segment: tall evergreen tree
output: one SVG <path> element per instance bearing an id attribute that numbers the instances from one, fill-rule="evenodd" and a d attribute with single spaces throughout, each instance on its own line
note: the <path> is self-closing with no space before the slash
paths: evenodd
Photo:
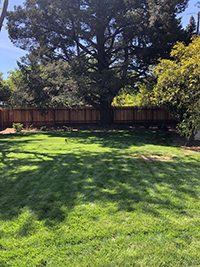
<path id="1" fill-rule="evenodd" d="M 196 22 L 193 16 L 191 16 L 190 19 L 189 23 L 186 28 L 186 30 L 188 41 L 190 41 L 192 36 L 195 34 L 196 34 Z"/>
<path id="2" fill-rule="evenodd" d="M 16 7 L 14 12 L 10 12 L 8 17 L 9 35 L 14 44 L 26 50 L 31 51 L 35 49 L 42 50 L 41 56 L 57 60 L 63 60 L 69 62 L 73 67 L 75 76 L 80 88 L 79 93 L 84 97 L 87 102 L 100 110 L 102 123 L 107 124 L 111 123 L 111 104 L 114 97 L 130 78 L 135 81 L 144 77 L 148 69 L 149 64 L 156 64 L 158 57 L 166 58 L 175 42 L 183 39 L 183 32 L 177 14 L 183 11 L 187 4 L 188 0 L 158 0 L 153 2 L 149 0 L 100 0 L 26 0 L 24 8 L 20 6 Z"/>

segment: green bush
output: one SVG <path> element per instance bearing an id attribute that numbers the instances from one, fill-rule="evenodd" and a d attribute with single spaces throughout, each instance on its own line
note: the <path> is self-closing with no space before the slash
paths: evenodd
<path id="1" fill-rule="evenodd" d="M 63 127 L 64 131 L 73 131 L 73 127 L 66 126 L 64 125 Z"/>
<path id="2" fill-rule="evenodd" d="M 13 128 L 16 132 L 20 132 L 24 129 L 23 124 L 19 123 L 13 123 Z"/>
<path id="3" fill-rule="evenodd" d="M 41 126 L 40 129 L 42 131 L 46 131 L 47 129 L 47 127 L 45 126 Z"/>

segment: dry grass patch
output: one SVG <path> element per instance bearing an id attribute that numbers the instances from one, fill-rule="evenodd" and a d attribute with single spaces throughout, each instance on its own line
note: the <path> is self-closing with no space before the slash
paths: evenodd
<path id="1" fill-rule="evenodd" d="M 162 155 L 146 154 L 145 155 L 141 155 L 142 160 L 147 161 L 172 161 L 175 159 L 172 157 Z"/>

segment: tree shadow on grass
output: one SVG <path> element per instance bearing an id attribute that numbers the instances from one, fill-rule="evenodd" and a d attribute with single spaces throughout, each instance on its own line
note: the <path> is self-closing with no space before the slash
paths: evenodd
<path id="1" fill-rule="evenodd" d="M 195 202 L 199 197 L 195 186 L 199 186 L 200 179 L 198 175 L 200 171 L 199 163 L 194 161 L 188 162 L 151 160 L 142 158 L 141 156 L 136 154 L 132 155 L 128 154 L 124 155 L 120 152 L 84 152 L 84 154 L 80 152 L 63 154 L 58 153 L 53 155 L 46 153 L 30 153 L 29 157 L 22 158 L 18 159 L 13 157 L 11 161 L 13 169 L 4 163 L 2 171 L 2 176 L 0 180 L 0 219 L 9 220 L 20 214 L 23 208 L 28 208 L 35 213 L 39 220 L 44 220 L 51 223 L 64 221 L 72 209 L 77 205 L 92 203 L 99 203 L 108 205 L 113 202 L 118 207 L 118 211 L 132 212 L 138 208 L 138 204 L 146 212 L 159 215 L 154 207 L 156 206 L 172 210 L 177 213 L 185 212 L 185 204 L 189 199 Z M 29 152 L 15 150 L 19 154 L 29 154 Z"/>
<path id="2" fill-rule="evenodd" d="M 87 132 L 62 132 L 58 133 L 54 132 L 47 133 L 49 137 L 59 136 L 63 136 L 67 138 L 70 142 L 70 139 L 78 138 L 79 142 L 82 143 L 87 144 L 91 144 L 95 143 L 99 144 L 103 147 L 116 148 L 120 149 L 121 148 L 127 148 L 133 145 L 136 146 L 142 146 L 145 144 L 169 145 L 172 143 L 171 140 L 171 135 L 169 132 L 159 131 L 144 131 L 146 130 L 140 131 L 135 130 L 133 131 L 128 131 L 122 130 L 124 131 L 103 132 L 105 131 Z"/>
<path id="3" fill-rule="evenodd" d="M 2 135 L 1 137 L 0 150 L 1 148 L 1 143 L 6 143 L 6 139 L 13 139 L 13 144 L 19 144 L 24 142 L 22 141 L 15 141 L 16 136 L 23 136 L 30 137 L 30 139 L 26 142 L 33 141 L 31 138 L 35 137 L 39 134 L 52 138 L 59 137 L 64 138 L 70 142 L 70 140 L 78 140 L 79 143 L 87 144 L 91 144 L 95 143 L 100 145 L 103 147 L 116 148 L 120 149 L 121 148 L 127 148 L 133 145 L 136 146 L 142 146 L 148 144 L 163 145 L 165 146 L 172 145 L 172 133 L 164 131 L 144 130 L 123 130 L 119 131 L 93 131 L 95 132 L 87 131 L 57 131 L 45 132 L 39 133 L 31 132 L 16 134 Z"/>
<path id="4" fill-rule="evenodd" d="M 64 138 L 65 142 L 69 143 L 74 141 L 83 144 L 97 144 L 103 147 L 113 148 L 120 149 L 125 149 L 131 146 L 143 146 L 147 144 L 153 144 L 158 145 L 167 146 L 172 144 L 171 139 L 171 134 L 167 132 L 159 131 L 127 131 L 105 132 L 101 131 L 91 132 L 87 131 L 71 132 L 58 132 L 54 132 L 38 133 L 29 132 L 25 133 L 17 133 L 4 135 L 0 135 L 0 152 L 2 155 L 1 161 L 5 164 L 12 166 L 9 160 L 7 160 L 7 155 L 11 152 L 16 153 L 22 151 L 24 145 L 30 142 L 34 142 L 36 137 L 36 141 L 43 141 L 47 137 L 53 138 L 57 137 Z M 38 155 L 42 153 L 33 153 L 37 157 L 41 157 Z M 25 137 L 29 139 L 20 139 L 20 137 Z M 41 135 L 41 139 L 38 138 L 38 135 Z M 42 135 L 46 137 L 42 140 Z"/>

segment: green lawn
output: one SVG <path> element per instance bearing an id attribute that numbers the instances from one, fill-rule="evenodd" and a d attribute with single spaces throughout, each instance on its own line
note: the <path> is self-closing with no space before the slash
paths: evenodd
<path id="1" fill-rule="evenodd" d="M 146 131 L 120 131 L 118 132 L 52 132 L 0 135 L 0 266 L 22 267 L 47 266 L 57 267 L 68 266 L 96 266 L 100 267 L 117 266 L 167 266 L 200 266 L 200 153 L 173 146 L 169 133 Z"/>

